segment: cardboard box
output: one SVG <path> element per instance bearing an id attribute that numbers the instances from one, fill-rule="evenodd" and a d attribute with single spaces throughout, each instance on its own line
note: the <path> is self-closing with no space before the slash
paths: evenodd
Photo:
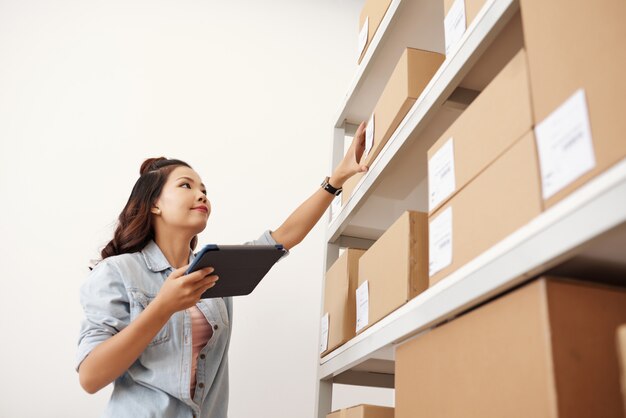
<path id="1" fill-rule="evenodd" d="M 359 41 L 361 43 L 362 50 L 358 58 L 358 64 L 360 64 L 381 22 L 385 15 L 388 8 L 391 3 L 391 0 L 366 0 L 360 15 L 359 28 L 360 37 Z M 363 27 L 367 20 L 367 28 Z"/>
<path id="2" fill-rule="evenodd" d="M 446 45 L 446 53 L 453 49 L 455 45 L 473 21 L 487 0 L 444 0 L 444 25 Z"/>
<path id="3" fill-rule="evenodd" d="M 394 408 L 377 406 L 369 405 L 360 405 L 355 407 L 354 407 L 337 411 L 327 415 L 327 418 L 394 418 Z"/>
<path id="4" fill-rule="evenodd" d="M 373 143 L 369 152 L 364 158 L 364 164 L 370 166 L 406 115 L 445 59 L 444 55 L 438 53 L 411 48 L 407 48 L 401 56 L 374 109 L 373 116 L 374 127 L 373 138 Z"/>
<path id="5" fill-rule="evenodd" d="M 356 335 L 356 308 L 355 295 L 358 279 L 358 261 L 366 250 L 352 249 L 346 249 L 329 269 L 326 274 L 324 292 L 324 314 L 328 314 L 328 339 L 327 348 L 320 356 L 324 356 L 349 340 Z"/>
<path id="6" fill-rule="evenodd" d="M 626 417 L 626 323 L 618 328 L 617 337 L 617 342 L 618 358 L 620 362 L 621 368 L 621 386 L 622 394 L 624 409 L 624 414 Z"/>
<path id="7" fill-rule="evenodd" d="M 591 8 L 589 2 L 581 0 L 552 0 L 548 2 L 538 2 L 534 0 L 521 0 L 520 5 L 524 30 L 525 43 L 527 50 L 535 120 L 537 124 L 537 141 L 546 142 L 546 151 L 539 145 L 542 173 L 545 178 L 546 207 L 550 207 L 591 179 L 623 159 L 626 155 L 626 119 L 623 108 L 626 97 L 626 48 L 623 43 L 626 38 L 626 2 L 618 0 L 601 0 L 594 2 Z M 577 101 L 583 104 L 583 109 L 566 118 L 568 123 L 556 120 L 553 112 L 575 94 L 580 89 L 584 89 L 584 96 Z M 540 126 L 547 119 L 558 124 L 556 133 L 541 138 L 539 134 Z M 589 121 L 588 127 L 581 123 L 581 118 Z M 550 141 L 559 138 L 556 144 L 550 145 Z M 585 132 L 589 128 L 591 141 Z"/>
<path id="8" fill-rule="evenodd" d="M 359 260 L 359 276 L 358 285 L 360 290 L 367 288 L 365 304 L 359 305 L 359 290 L 357 290 L 357 334 L 366 329 L 395 310 L 414 297 L 428 288 L 428 253 L 427 214 L 420 212 L 409 212 L 404 213 L 370 248 Z M 362 318 L 366 319 L 359 323 Z"/>
<path id="9" fill-rule="evenodd" d="M 431 286 L 497 243 L 527 223 L 542 212 L 542 204 L 534 136 L 530 130 L 499 158 L 429 218 L 429 270 Z"/>
<path id="10" fill-rule="evenodd" d="M 522 48 L 485 89 L 455 121 L 428 151 L 429 171 L 429 214 L 431 215 L 440 207 L 499 157 L 527 132 L 533 127 L 532 109 L 525 51 Z"/>
<path id="11" fill-rule="evenodd" d="M 513 291 L 402 345 L 396 349 L 396 414 L 397 418 L 442 417 L 486 418 L 527 418 L 531 417 L 560 418 L 623 417 L 614 340 L 616 326 L 626 320 L 626 290 L 552 278 L 541 278 Z"/>

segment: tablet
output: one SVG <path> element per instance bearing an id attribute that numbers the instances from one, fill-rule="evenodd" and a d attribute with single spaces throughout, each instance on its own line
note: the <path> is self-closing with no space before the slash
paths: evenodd
<path id="1" fill-rule="evenodd" d="M 255 289 L 258 284 L 274 265 L 286 252 L 282 245 L 218 245 L 210 244 L 203 247 L 196 255 L 185 274 L 188 274 L 199 269 L 210 266 L 216 270 L 211 275 L 218 275 L 219 279 L 214 286 L 203 293 L 201 299 L 248 295 Z"/>

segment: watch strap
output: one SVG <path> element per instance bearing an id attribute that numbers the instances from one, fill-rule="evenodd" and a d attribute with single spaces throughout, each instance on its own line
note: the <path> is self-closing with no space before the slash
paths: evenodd
<path id="1" fill-rule="evenodd" d="M 329 183 L 330 178 L 327 176 L 324 180 L 321 185 L 322 188 L 331 194 L 338 196 L 342 193 L 342 188 L 336 188 Z"/>

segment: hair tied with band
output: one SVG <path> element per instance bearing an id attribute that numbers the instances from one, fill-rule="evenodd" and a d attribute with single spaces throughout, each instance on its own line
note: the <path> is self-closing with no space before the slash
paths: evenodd
<path id="1" fill-rule="evenodd" d="M 165 162 L 169 161 L 168 160 L 167 158 L 160 156 L 162 157 L 150 158 L 146 159 L 142 164 L 140 168 L 140 175 L 143 175 L 149 172 L 156 171 L 164 165 L 158 163 Z"/>

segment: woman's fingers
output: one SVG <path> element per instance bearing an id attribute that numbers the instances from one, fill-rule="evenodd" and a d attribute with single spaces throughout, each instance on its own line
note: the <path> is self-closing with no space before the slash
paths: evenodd
<path id="1" fill-rule="evenodd" d="M 207 289 L 213 287 L 219 278 L 217 275 L 212 275 L 204 278 L 204 280 L 198 283 L 194 290 L 194 294 L 196 292 L 202 291 L 203 292 Z"/>
<path id="2" fill-rule="evenodd" d="M 212 288 L 216 285 L 216 282 L 213 282 L 207 285 L 203 288 L 202 288 L 200 292 L 199 297 L 206 291 Z"/>
<path id="3" fill-rule="evenodd" d="M 200 281 L 204 278 L 215 271 L 213 267 L 207 267 L 202 269 L 201 269 L 189 274 L 187 277 L 186 281 L 191 284 L 194 284 Z"/>
<path id="4" fill-rule="evenodd" d="M 362 121 L 359 125 L 355 134 L 355 138 L 358 140 L 362 139 L 360 138 L 362 137 L 364 141 L 364 132 L 366 128 L 366 122 L 364 121 Z"/>
<path id="5" fill-rule="evenodd" d="M 359 126 L 357 130 L 353 139 L 352 145 L 352 149 L 354 153 L 354 159 L 353 164 L 355 163 L 358 165 L 364 153 L 365 147 L 365 132 L 366 124 L 363 120 Z M 357 167 L 357 172 L 363 171 L 361 167 Z"/>
<path id="6" fill-rule="evenodd" d="M 176 279 L 182 277 L 189 266 L 189 264 L 174 270 L 169 277 L 173 278 L 171 279 Z"/>

